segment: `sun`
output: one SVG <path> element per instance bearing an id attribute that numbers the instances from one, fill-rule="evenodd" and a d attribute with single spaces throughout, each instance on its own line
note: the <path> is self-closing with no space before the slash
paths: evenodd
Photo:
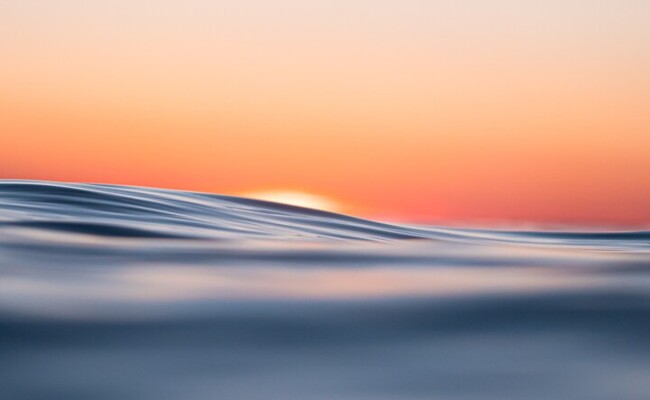
<path id="1" fill-rule="evenodd" d="M 334 212 L 340 211 L 341 207 L 337 202 L 324 196 L 299 191 L 289 190 L 266 190 L 264 191 L 257 191 L 242 193 L 242 196 L 255 199 L 268 201 L 303 207 L 308 208 Z"/>

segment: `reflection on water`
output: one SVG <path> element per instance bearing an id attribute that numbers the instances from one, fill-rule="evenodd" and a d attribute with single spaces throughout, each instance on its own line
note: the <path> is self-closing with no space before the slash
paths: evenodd
<path id="1" fill-rule="evenodd" d="M 650 232 L 599 233 L 497 232 L 390 225 L 322 212 L 239 198 L 128 187 L 0 180 L 0 342 L 2 399 L 565 399 L 650 399 Z"/>

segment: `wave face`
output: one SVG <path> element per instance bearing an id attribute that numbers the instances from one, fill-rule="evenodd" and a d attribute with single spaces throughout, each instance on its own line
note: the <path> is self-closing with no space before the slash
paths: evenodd
<path id="1" fill-rule="evenodd" d="M 3 358 L 0 379 L 3 399 L 162 399 L 650 399 L 650 232 L 526 232 L 452 229 L 380 223 L 348 216 L 236 197 L 125 186 L 0 180 L 0 352 Z"/>

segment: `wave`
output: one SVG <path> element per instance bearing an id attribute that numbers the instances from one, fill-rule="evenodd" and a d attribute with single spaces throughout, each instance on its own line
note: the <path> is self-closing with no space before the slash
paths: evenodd
<path id="1" fill-rule="evenodd" d="M 537 242 L 550 241 L 577 244 L 595 241 L 601 246 L 603 241 L 619 242 L 650 243 L 650 231 L 604 232 L 499 231 L 441 228 L 383 223 L 335 213 L 247 198 L 203 193 L 116 185 L 71 183 L 19 180 L 0 180 L 0 229 L 19 228 L 112 237 L 134 238 L 203 239 L 243 239 L 316 240 L 328 239 L 376 241 L 414 239 L 441 240 L 492 240 L 516 242 Z"/>
<path id="2" fill-rule="evenodd" d="M 478 230 L 384 223 L 327 212 L 231 196 L 115 185 L 8 180 L 0 181 L 0 353 L 8 368 L 0 369 L 3 399 L 61 398 L 150 399 L 166 398 L 325 399 L 571 399 L 650 398 L 648 386 L 650 339 L 650 232 L 573 232 Z"/>
<path id="3" fill-rule="evenodd" d="M 0 221 L 2 227 L 21 227 L 93 234 L 102 236 L 209 239 L 221 238 L 318 239 L 324 238 L 369 240 L 431 238 L 432 233 L 425 230 L 375 222 L 334 213 L 246 198 L 211 194 L 113 185 L 20 181 L 0 181 Z"/>

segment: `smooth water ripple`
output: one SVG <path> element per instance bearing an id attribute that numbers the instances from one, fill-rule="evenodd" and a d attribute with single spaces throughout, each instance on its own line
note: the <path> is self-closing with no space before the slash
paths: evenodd
<path id="1" fill-rule="evenodd" d="M 125 186 L 3 180 L 0 187 L 0 399 L 546 399 L 650 399 L 650 232 L 532 232 L 455 229 L 381 223 L 337 214 L 236 197 Z"/>

